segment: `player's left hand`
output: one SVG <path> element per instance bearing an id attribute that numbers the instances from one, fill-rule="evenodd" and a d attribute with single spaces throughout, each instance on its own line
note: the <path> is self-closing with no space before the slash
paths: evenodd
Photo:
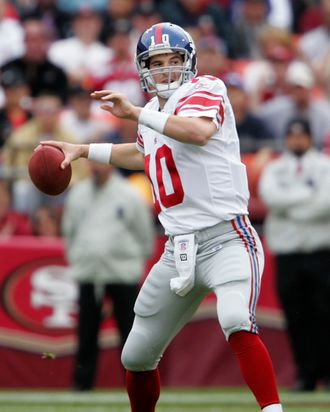
<path id="1" fill-rule="evenodd" d="M 137 121 L 141 108 L 133 105 L 126 96 L 120 93 L 115 92 L 108 90 L 103 90 L 99 91 L 95 91 L 91 93 L 91 97 L 96 100 L 106 103 L 101 105 L 102 109 L 109 112 L 115 116 L 119 118 L 128 119 Z"/>

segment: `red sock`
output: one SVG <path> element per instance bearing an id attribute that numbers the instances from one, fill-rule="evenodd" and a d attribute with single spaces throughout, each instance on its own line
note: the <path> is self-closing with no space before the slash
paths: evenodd
<path id="1" fill-rule="evenodd" d="M 233 349 L 235 354 L 238 358 L 243 377 L 256 398 L 261 408 L 261 409 L 269 405 L 280 403 L 273 367 L 268 351 L 258 335 L 244 331 L 240 331 L 232 334 L 229 339 L 229 343 Z"/>
<path id="2" fill-rule="evenodd" d="M 130 400 L 131 408 L 131 412 L 154 412 L 156 404 L 158 400 L 160 393 L 160 380 L 158 368 L 150 371 L 140 372 L 126 371 L 126 383 L 128 395 Z"/>

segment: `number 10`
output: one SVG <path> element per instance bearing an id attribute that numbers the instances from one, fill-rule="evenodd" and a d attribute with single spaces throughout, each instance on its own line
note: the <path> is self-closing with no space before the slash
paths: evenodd
<path id="1" fill-rule="evenodd" d="M 156 181 L 153 181 L 150 175 L 150 155 L 145 156 L 145 171 L 152 185 L 154 205 L 158 214 L 161 210 L 161 205 L 168 208 L 182 203 L 184 196 L 184 192 L 180 177 L 174 161 L 171 149 L 168 146 L 164 145 L 157 149 L 155 155 L 156 177 Z M 163 171 L 162 164 L 165 164 L 170 177 L 173 189 L 173 193 L 167 195 L 165 188 L 163 178 Z M 158 192 L 155 191 L 155 187 L 156 183 L 158 187 Z M 160 162 L 163 158 L 165 162 Z"/>

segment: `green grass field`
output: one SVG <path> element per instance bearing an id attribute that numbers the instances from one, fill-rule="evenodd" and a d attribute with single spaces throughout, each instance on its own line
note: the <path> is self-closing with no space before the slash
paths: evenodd
<path id="1" fill-rule="evenodd" d="M 89 393 L 78 393 L 50 391 L 0 391 L 0 412 L 129 412 L 128 399 L 124 391 L 97 391 Z M 260 411 L 251 394 L 245 390 L 229 389 L 198 389 L 186 390 L 163 390 L 156 412 L 256 412 Z M 320 392 L 305 394 L 296 394 L 283 391 L 281 394 L 285 412 L 321 412 L 330 411 L 330 393 Z"/>

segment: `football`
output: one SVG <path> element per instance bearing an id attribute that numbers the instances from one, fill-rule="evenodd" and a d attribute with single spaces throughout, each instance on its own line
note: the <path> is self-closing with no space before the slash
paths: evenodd
<path id="1" fill-rule="evenodd" d="M 64 169 L 61 169 L 60 165 L 64 159 L 64 154 L 61 149 L 50 145 L 43 145 L 38 148 L 34 152 L 30 159 L 28 167 L 30 177 L 34 185 L 42 192 L 48 195 L 59 195 L 67 188 L 70 182 L 72 174 L 71 164 Z"/>

